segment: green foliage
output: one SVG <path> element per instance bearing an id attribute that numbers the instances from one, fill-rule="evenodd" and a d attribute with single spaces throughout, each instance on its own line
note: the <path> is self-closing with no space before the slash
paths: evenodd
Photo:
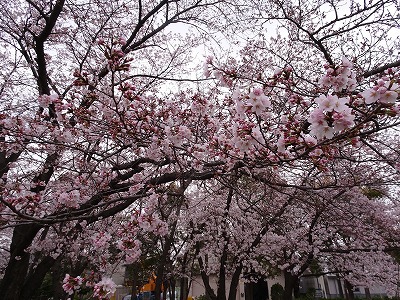
<path id="1" fill-rule="evenodd" d="M 396 251 L 391 251 L 389 254 L 393 257 L 398 264 L 400 264 L 400 250 L 394 250 Z"/>
<path id="2" fill-rule="evenodd" d="M 315 288 L 310 288 L 308 289 L 306 294 L 302 294 L 302 296 L 296 299 L 303 300 L 314 300 L 315 298 Z"/>
<path id="3" fill-rule="evenodd" d="M 297 300 L 314 300 L 314 295 L 312 291 L 311 290 L 313 289 L 311 289 L 306 293 L 308 294 L 303 294 L 299 297 L 295 299 Z M 393 297 L 383 296 L 374 296 L 370 299 L 373 300 L 400 300 L 399 298 Z M 329 300 L 347 300 L 344 298 L 337 297 L 335 298 L 329 298 Z M 366 299 L 365 295 L 361 295 L 363 296 L 356 296 L 356 299 Z"/>
<path id="4" fill-rule="evenodd" d="M 369 199 L 373 199 L 380 198 L 384 196 L 385 196 L 385 192 L 382 190 L 375 188 L 369 187 L 365 187 L 362 189 L 362 193 Z"/>
<path id="5" fill-rule="evenodd" d="M 47 273 L 40 287 L 35 293 L 32 298 L 32 300 L 52 299 L 53 293 L 53 277 L 51 273 Z"/>
<path id="6" fill-rule="evenodd" d="M 197 297 L 195 297 L 195 300 L 209 300 L 210 298 L 206 295 L 201 295 Z"/>
<path id="7" fill-rule="evenodd" d="M 321 273 L 322 271 L 322 269 L 320 265 L 318 260 L 317 259 L 313 259 L 310 264 L 309 268 L 311 272 L 311 273 L 316 274 Z"/>
<path id="8" fill-rule="evenodd" d="M 82 287 L 80 290 L 73 295 L 73 300 L 92 300 L 93 298 L 92 296 L 94 291 L 87 287 Z"/>
<path id="9" fill-rule="evenodd" d="M 271 300 L 282 300 L 283 298 L 284 289 L 282 285 L 278 283 L 275 283 L 275 284 L 271 286 Z"/>

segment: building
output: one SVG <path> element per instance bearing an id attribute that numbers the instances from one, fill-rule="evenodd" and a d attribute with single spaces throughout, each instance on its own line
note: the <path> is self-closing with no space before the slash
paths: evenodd
<path id="1" fill-rule="evenodd" d="M 339 278 L 336 274 L 328 274 L 321 276 L 311 276 L 308 274 L 300 278 L 300 293 L 305 294 L 314 292 L 315 298 L 323 298 L 327 299 L 338 298 L 347 298 L 347 289 L 346 291 L 344 280 Z M 368 287 L 364 286 L 355 286 L 353 288 L 354 298 L 383 298 L 387 295 L 384 287 L 380 286 L 372 286 Z"/>
<path id="2" fill-rule="evenodd" d="M 299 289 L 300 294 L 311 294 L 316 299 L 320 299 L 347 298 L 344 281 L 334 274 L 327 274 L 320 276 L 314 276 L 311 274 L 306 274 L 300 278 Z M 254 282 L 248 282 L 240 280 L 237 291 L 236 300 L 264 300 L 271 299 L 271 287 L 277 283 L 284 287 L 284 274 L 272 278 L 268 278 Z M 353 290 L 355 298 L 374 298 L 379 297 L 384 298 L 386 294 L 385 288 L 381 286 L 373 286 L 369 287 L 361 286 L 355 286 Z M 188 294 L 189 298 L 193 299 L 205 295 L 205 288 L 202 280 L 199 275 L 189 280 L 189 290 Z M 118 273 L 113 276 L 114 282 L 118 284 L 117 290 L 112 300 L 122 300 L 122 298 L 131 292 L 131 288 L 124 286 L 124 282 L 123 271 L 121 270 L 120 274 Z M 217 289 L 217 276 L 210 276 L 211 287 L 216 291 Z M 179 299 L 180 291 L 178 283 L 175 289 L 175 299 Z M 229 291 L 230 281 L 226 281 L 227 294 Z"/>

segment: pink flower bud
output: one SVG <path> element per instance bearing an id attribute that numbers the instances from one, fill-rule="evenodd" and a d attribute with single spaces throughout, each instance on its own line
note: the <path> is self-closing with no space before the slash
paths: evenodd
<path id="1" fill-rule="evenodd" d="M 381 94 L 384 94 L 387 90 L 387 88 L 382 86 L 383 87 L 379 87 L 377 91 Z"/>

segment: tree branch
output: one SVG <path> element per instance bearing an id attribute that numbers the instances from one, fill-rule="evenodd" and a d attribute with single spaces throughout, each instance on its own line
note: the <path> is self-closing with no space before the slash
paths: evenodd
<path id="1" fill-rule="evenodd" d="M 361 75 L 365 78 L 367 78 L 374 75 L 379 74 L 390 68 L 400 67 L 400 60 L 397 60 L 397 61 L 390 63 L 384 65 L 375 69 L 368 71 Z"/>

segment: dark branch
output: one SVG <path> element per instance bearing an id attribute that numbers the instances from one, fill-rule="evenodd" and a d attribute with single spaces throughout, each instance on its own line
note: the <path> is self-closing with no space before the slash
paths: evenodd
<path id="1" fill-rule="evenodd" d="M 367 78 L 374 75 L 379 74 L 390 68 L 399 67 L 400 67 L 400 60 L 397 60 L 397 61 L 383 65 L 383 66 L 377 68 L 364 73 L 362 76 L 365 78 Z"/>

